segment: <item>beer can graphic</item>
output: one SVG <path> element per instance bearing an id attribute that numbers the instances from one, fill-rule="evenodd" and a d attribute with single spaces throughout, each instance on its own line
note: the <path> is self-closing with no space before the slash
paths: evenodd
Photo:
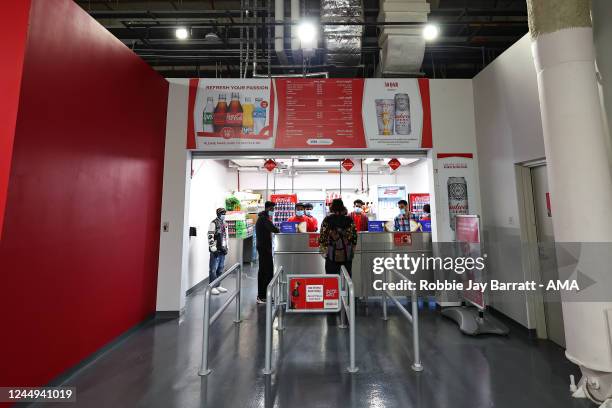
<path id="1" fill-rule="evenodd" d="M 449 177 L 447 183 L 448 195 L 449 217 L 450 227 L 454 232 L 455 228 L 455 221 L 456 215 L 467 215 L 469 211 L 468 197 L 467 192 L 467 185 L 465 177 Z"/>
<path id="2" fill-rule="evenodd" d="M 395 115 L 394 119 L 395 125 L 395 134 L 402 135 L 409 135 L 411 132 L 411 126 L 410 105 L 409 98 L 408 94 L 404 93 L 398 93 L 394 95 Z"/>

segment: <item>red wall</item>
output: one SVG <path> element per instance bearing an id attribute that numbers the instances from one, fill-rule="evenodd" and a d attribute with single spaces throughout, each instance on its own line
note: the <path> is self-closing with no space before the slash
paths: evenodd
<path id="1" fill-rule="evenodd" d="M 0 309 L 3 315 L 0 339 L 0 385 L 43 385 L 155 311 L 163 162 L 168 85 L 166 81 L 70 0 L 32 0 L 32 4 L 7 201 L 3 239 L 0 243 Z"/>
<path id="2" fill-rule="evenodd" d="M 4 215 L 15 129 L 25 47 L 30 6 L 30 0 L 6 1 L 0 3 L 0 38 L 2 38 L 2 61 L 0 65 L 0 239 L 2 234 Z"/>

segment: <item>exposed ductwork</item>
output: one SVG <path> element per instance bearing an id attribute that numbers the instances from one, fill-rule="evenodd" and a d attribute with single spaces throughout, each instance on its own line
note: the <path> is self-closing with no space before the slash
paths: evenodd
<path id="1" fill-rule="evenodd" d="M 362 44 L 363 26 L 359 25 L 336 25 L 334 26 L 323 26 L 323 40 L 326 51 L 326 63 L 330 65 L 348 67 L 355 67 L 361 63 L 361 52 Z M 321 0 L 321 22 L 343 22 L 360 23 L 364 21 L 364 13 L 362 0 Z"/>
<path id="2" fill-rule="evenodd" d="M 377 71 L 378 76 L 410 76 L 419 75 L 424 56 L 425 42 L 422 36 L 422 28 L 405 26 L 385 26 L 379 35 L 380 61 Z M 430 8 L 429 4 L 424 0 L 381 0 L 378 19 L 381 22 L 405 22 L 426 23 Z"/>

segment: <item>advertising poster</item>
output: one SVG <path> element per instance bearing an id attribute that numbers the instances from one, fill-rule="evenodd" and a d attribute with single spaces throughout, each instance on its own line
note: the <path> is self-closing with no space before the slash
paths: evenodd
<path id="1" fill-rule="evenodd" d="M 472 153 L 439 153 L 437 156 L 438 179 L 440 191 L 439 198 L 439 205 L 441 217 L 440 221 L 442 229 L 440 242 L 451 242 L 455 240 L 455 221 L 456 215 L 476 214 L 478 210 L 475 200 L 476 196 L 475 181 L 476 179 Z"/>
<path id="2" fill-rule="evenodd" d="M 393 151 L 400 149 L 427 149 L 432 147 L 432 134 L 429 83 L 427 79 L 342 79 L 285 78 L 269 79 L 190 79 L 188 112 L 187 149 L 209 151 L 281 149 L 347 149 L 362 150 L 370 148 Z"/>
<path id="3" fill-rule="evenodd" d="M 189 99 L 188 132 L 188 148 L 199 150 L 258 149 L 274 148 L 274 135 L 272 131 L 272 125 L 274 121 L 274 93 L 272 89 L 273 82 L 268 79 L 203 79 L 190 79 Z"/>
<path id="4" fill-rule="evenodd" d="M 340 308 L 339 276 L 335 275 L 330 276 L 310 275 L 288 275 L 289 302 L 287 311 L 292 312 L 337 312 Z"/>
<path id="5" fill-rule="evenodd" d="M 477 258 L 482 256 L 480 230 L 479 216 L 466 216 L 460 215 L 456 217 L 456 240 L 458 244 L 458 256 L 463 257 Z M 461 292 L 465 300 L 482 309 L 486 308 L 485 307 L 484 293 L 479 290 L 469 290 L 465 289 Z M 473 268 L 466 270 L 463 274 L 463 279 L 465 287 L 469 287 L 468 282 L 484 283 L 484 271 Z"/>

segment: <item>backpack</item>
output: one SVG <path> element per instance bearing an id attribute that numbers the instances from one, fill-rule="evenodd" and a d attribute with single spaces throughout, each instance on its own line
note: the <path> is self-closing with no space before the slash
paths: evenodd
<path id="1" fill-rule="evenodd" d="M 329 232 L 328 255 L 328 259 L 335 262 L 341 263 L 352 260 L 353 256 L 353 248 L 348 238 L 349 231 L 347 229 L 340 227 L 332 227 Z"/>

